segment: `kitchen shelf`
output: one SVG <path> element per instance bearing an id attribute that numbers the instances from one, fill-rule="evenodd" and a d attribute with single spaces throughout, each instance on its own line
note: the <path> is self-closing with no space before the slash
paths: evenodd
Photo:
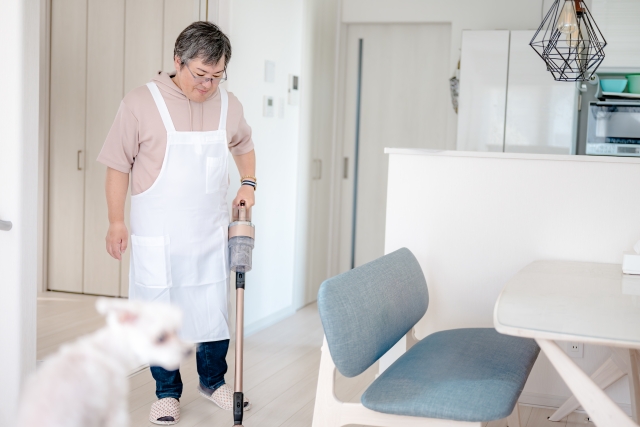
<path id="1" fill-rule="evenodd" d="M 615 99 L 627 99 L 640 100 L 640 94 L 630 93 L 605 92 L 602 92 L 600 98 Z"/>

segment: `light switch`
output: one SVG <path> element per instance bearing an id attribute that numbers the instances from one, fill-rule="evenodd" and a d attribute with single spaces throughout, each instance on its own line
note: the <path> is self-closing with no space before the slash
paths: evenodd
<path id="1" fill-rule="evenodd" d="M 274 100 L 273 96 L 264 96 L 263 116 L 266 117 L 274 117 L 274 111 L 275 109 Z"/>
<path id="2" fill-rule="evenodd" d="M 288 99 L 289 105 L 298 105 L 299 101 L 299 77 L 295 75 L 289 75 Z"/>

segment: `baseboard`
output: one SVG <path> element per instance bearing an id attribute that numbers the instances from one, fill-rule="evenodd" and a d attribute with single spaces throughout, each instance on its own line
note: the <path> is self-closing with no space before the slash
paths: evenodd
<path id="1" fill-rule="evenodd" d="M 523 392 L 519 399 L 519 403 L 524 405 L 538 407 L 556 409 L 560 407 L 565 402 L 568 397 L 528 392 Z M 615 402 L 627 415 L 631 416 L 631 406 L 630 404 Z M 579 408 L 577 412 L 584 412 L 583 408 Z"/>
<path id="2" fill-rule="evenodd" d="M 264 318 L 245 326 L 244 335 L 246 337 L 265 329 L 294 314 L 296 311 L 293 305 L 292 305 L 276 312 Z"/>

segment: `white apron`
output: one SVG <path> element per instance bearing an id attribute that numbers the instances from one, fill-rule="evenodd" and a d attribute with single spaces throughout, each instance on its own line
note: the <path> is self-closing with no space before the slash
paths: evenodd
<path id="1" fill-rule="evenodd" d="M 229 339 L 228 314 L 228 283 L 229 273 L 227 247 L 229 216 L 226 198 L 228 186 L 228 154 L 226 130 L 228 96 L 224 88 L 219 88 L 221 99 L 220 125 L 217 131 L 199 132 L 177 132 L 156 83 L 147 83 L 167 131 L 167 146 L 160 174 L 151 187 L 144 192 L 131 197 L 131 260 L 129 298 L 135 300 L 166 302 L 180 307 L 184 314 L 181 338 L 194 343 Z"/>

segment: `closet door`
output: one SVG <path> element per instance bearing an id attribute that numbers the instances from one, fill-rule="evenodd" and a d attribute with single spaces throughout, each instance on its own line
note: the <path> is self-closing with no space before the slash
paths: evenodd
<path id="1" fill-rule="evenodd" d="M 49 208 L 48 288 L 52 290 L 74 292 L 83 292 L 84 215 L 84 198 L 85 116 L 86 82 L 86 64 L 87 0 L 53 0 L 51 14 L 51 54 L 50 141 Z"/>
<path id="2" fill-rule="evenodd" d="M 159 70 L 173 71 L 173 46 L 178 35 L 189 24 L 199 19 L 202 11 L 206 14 L 206 0 L 111 0 L 107 2 L 96 0 L 52 0 L 52 23 L 50 181 L 49 289 L 112 296 L 128 296 L 129 250 L 124 254 L 122 263 L 112 259 L 105 250 L 105 238 L 109 225 L 104 186 L 107 167 L 96 161 L 123 97 L 127 92 L 150 81 Z M 129 198 L 127 200 L 126 219 L 128 225 Z"/>
<path id="3" fill-rule="evenodd" d="M 359 266 L 385 254 L 385 237 L 388 158 L 383 149 L 387 147 L 446 149 L 446 109 L 451 108 L 448 84 L 451 27 L 447 24 L 355 24 L 349 26 L 347 38 L 344 102 L 343 155 L 347 160 L 342 182 L 340 272 Z"/>
<path id="4" fill-rule="evenodd" d="M 85 186 L 85 230 L 84 293 L 113 296 L 120 296 L 120 263 L 109 256 L 105 248 L 105 236 L 109 226 L 106 201 L 104 188 L 105 184 L 106 166 L 96 161 L 117 111 L 123 94 L 125 0 L 111 0 L 107 2 L 99 0 L 88 0 L 87 98 L 86 140 L 87 160 Z"/>
<path id="5" fill-rule="evenodd" d="M 191 23 L 200 19 L 200 0 L 164 0 L 164 6 L 163 55 L 162 69 L 165 71 L 170 71 L 175 69 L 173 62 L 173 55 L 175 42 L 180 33 Z"/>
<path id="6" fill-rule="evenodd" d="M 124 94 L 148 82 L 162 69 L 164 7 L 157 7 L 158 0 L 127 0 L 126 5 L 124 60 Z M 120 296 L 124 297 L 128 296 L 130 256 L 131 252 L 130 247 L 122 256 L 120 284 Z M 130 231 L 129 213 L 130 205 L 130 193 L 125 204 L 125 222 Z"/>

